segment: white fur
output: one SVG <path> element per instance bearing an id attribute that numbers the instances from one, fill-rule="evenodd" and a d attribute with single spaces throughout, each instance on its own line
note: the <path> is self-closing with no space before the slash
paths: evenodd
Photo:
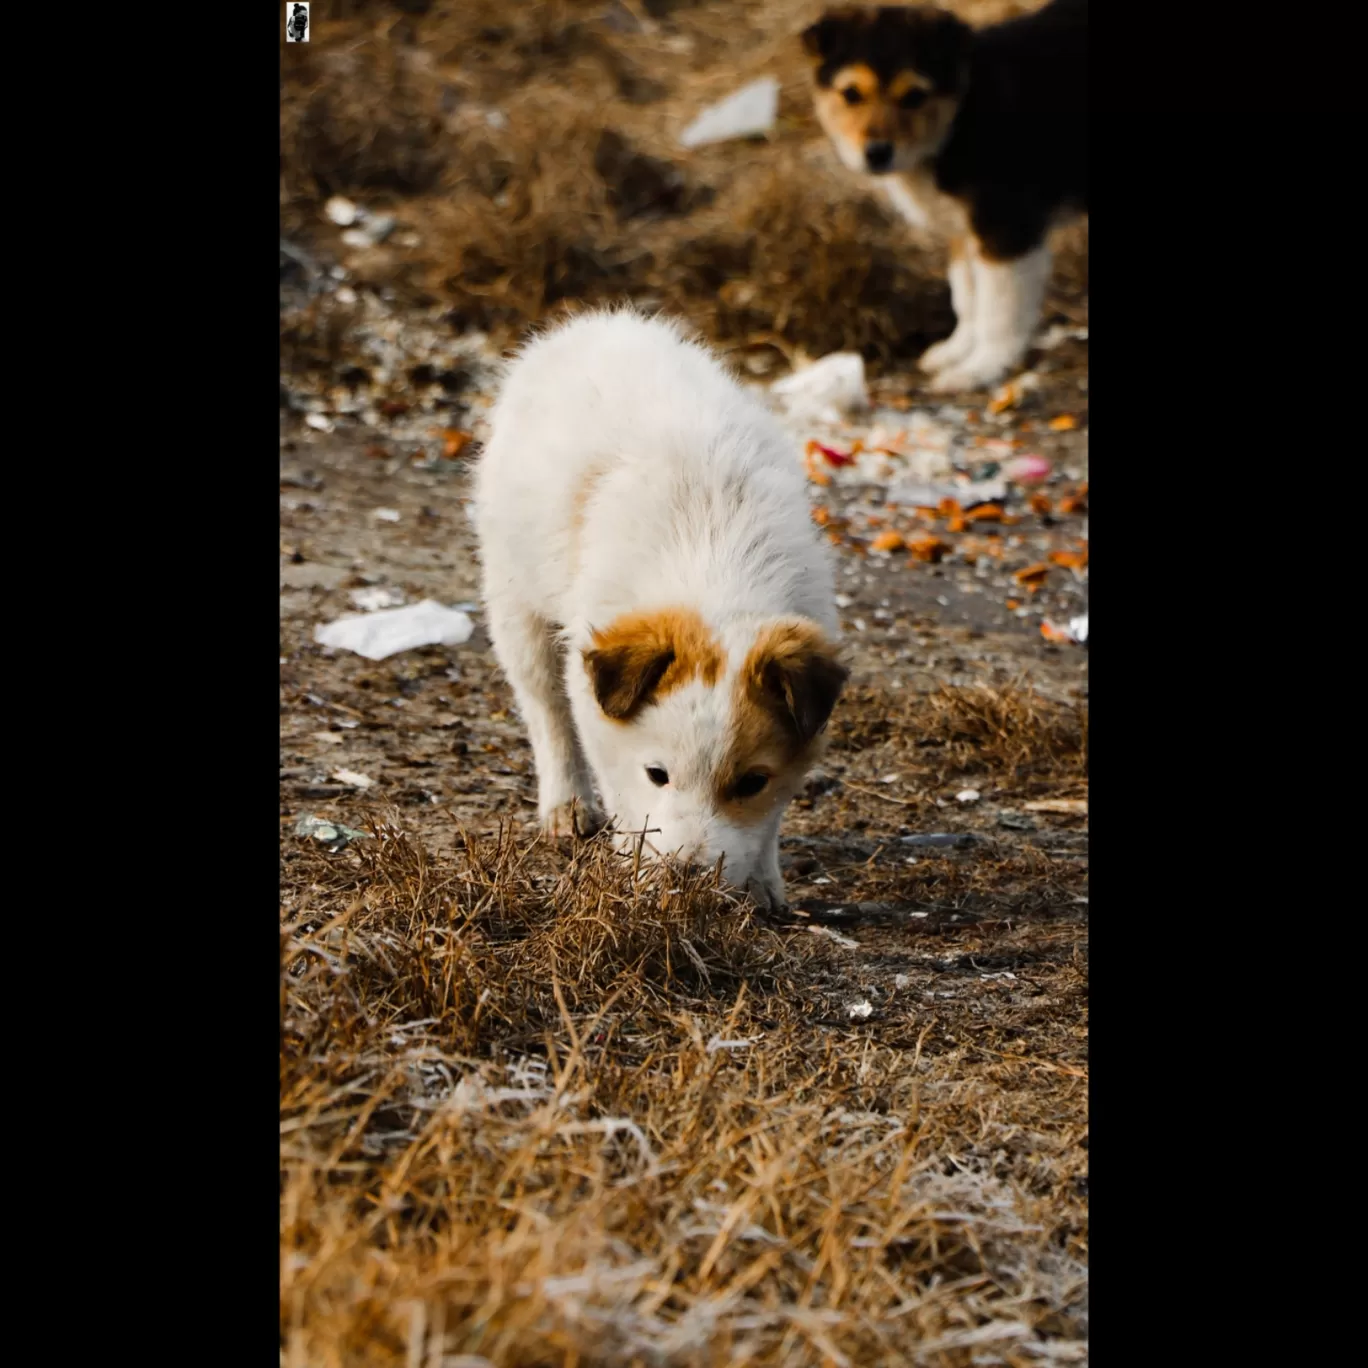
<path id="1" fill-rule="evenodd" d="M 921 368 L 932 373 L 947 368 L 966 359 L 974 349 L 975 335 L 975 271 L 972 256 L 967 252 L 951 260 L 947 275 L 951 291 L 952 305 L 956 318 L 956 326 L 950 337 L 928 349 L 920 359 Z"/>
<path id="2" fill-rule="evenodd" d="M 762 625 L 782 616 L 814 619 L 834 643 L 838 630 L 829 553 L 811 522 L 806 486 L 790 441 L 759 402 L 743 390 L 704 348 L 686 340 L 675 324 L 620 312 L 586 314 L 532 341 L 511 365 L 492 416 L 491 436 L 478 467 L 475 507 L 491 636 L 529 730 L 537 769 L 541 820 L 555 826 L 571 801 L 592 810 L 597 792 L 622 833 L 648 831 L 648 847 L 712 864 L 722 857 L 728 881 L 760 890 L 772 904 L 784 900 L 778 866 L 778 826 L 785 806 L 802 781 L 802 774 L 776 775 L 759 801 L 765 819 L 741 827 L 717 811 L 707 780 L 726 749 L 732 720 L 735 675 Z M 726 671 L 712 688 L 696 679 L 650 704 L 625 725 L 602 715 L 580 653 L 621 614 L 670 607 L 693 608 L 726 650 Z M 666 768 L 671 783 L 658 789 L 645 774 L 648 765 Z"/>
<path id="3" fill-rule="evenodd" d="M 971 248 L 969 259 L 971 275 L 967 313 L 962 315 L 958 297 L 954 301 L 959 325 L 944 345 L 946 353 L 938 356 L 934 347 L 921 360 L 924 367 L 935 372 L 929 389 L 938 392 L 983 388 L 998 382 L 1023 361 L 1039 320 L 1050 273 L 1050 251 L 1043 245 L 1012 262 L 991 262 Z M 960 339 L 966 316 L 972 319 L 967 337 Z"/>

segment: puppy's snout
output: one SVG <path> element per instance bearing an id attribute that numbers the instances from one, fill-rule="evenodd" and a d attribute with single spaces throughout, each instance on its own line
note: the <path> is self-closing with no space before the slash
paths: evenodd
<path id="1" fill-rule="evenodd" d="M 875 141 L 867 144 L 865 151 L 866 164 L 871 171 L 880 172 L 887 170 L 892 162 L 894 149 L 892 142 L 886 141 Z"/>

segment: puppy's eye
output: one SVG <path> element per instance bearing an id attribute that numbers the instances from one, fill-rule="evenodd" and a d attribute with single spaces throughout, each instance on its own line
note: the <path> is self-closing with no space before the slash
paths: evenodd
<path id="1" fill-rule="evenodd" d="M 843 97 L 848 105 L 855 105 L 861 103 L 864 98 L 860 90 L 856 86 L 845 87 L 842 93 Z"/>
<path id="2" fill-rule="evenodd" d="M 913 88 L 906 92 L 899 100 L 900 107 L 909 110 L 917 109 L 926 102 L 928 92 L 921 88 Z"/>
<path id="3" fill-rule="evenodd" d="M 734 787 L 734 793 L 736 797 L 744 799 L 757 795 L 765 788 L 768 782 L 769 776 L 762 773 L 751 773 L 743 776 Z"/>
<path id="4" fill-rule="evenodd" d="M 658 766 L 647 766 L 646 772 L 652 783 L 658 787 L 665 787 L 669 782 L 669 776 L 666 770 Z"/>

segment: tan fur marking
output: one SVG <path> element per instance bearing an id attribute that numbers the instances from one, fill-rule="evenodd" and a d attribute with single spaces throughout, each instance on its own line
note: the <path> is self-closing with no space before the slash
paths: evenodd
<path id="1" fill-rule="evenodd" d="M 698 677 L 707 687 L 715 685 L 725 663 L 724 653 L 699 613 L 689 607 L 671 607 L 623 615 L 593 634 L 593 647 L 584 656 L 592 680 L 596 678 L 596 665 L 610 669 L 623 683 L 620 691 L 632 701 L 622 704 L 622 712 L 605 708 L 605 715 L 626 723 L 640 706 L 660 698 Z M 661 673 L 643 694 L 633 693 L 633 683 L 657 671 Z"/>
<path id="2" fill-rule="evenodd" d="M 607 472 L 606 467 L 599 465 L 590 465 L 572 491 L 568 525 L 568 559 L 572 572 L 579 568 L 579 550 L 581 545 L 588 504 Z"/>
<path id="3" fill-rule="evenodd" d="M 792 619 L 767 626 L 757 637 L 737 677 L 732 731 L 724 760 L 715 774 L 715 797 L 734 822 L 760 821 L 772 807 L 773 784 L 748 800 L 734 796 L 734 786 L 744 775 L 760 771 L 772 777 L 811 764 L 824 747 L 825 735 L 820 728 L 807 735 L 791 707 L 795 694 L 803 722 L 814 706 L 819 713 L 838 694 L 846 676 L 833 648 L 817 625 L 805 619 Z"/>
<path id="4" fill-rule="evenodd" d="M 868 66 L 861 63 L 842 68 L 832 77 L 831 87 L 839 94 L 848 86 L 855 86 L 865 98 L 870 98 L 877 93 L 879 86 L 877 74 Z"/>
<path id="5" fill-rule="evenodd" d="M 933 88 L 933 82 L 916 71 L 910 70 L 905 70 L 894 77 L 889 83 L 887 89 L 887 96 L 894 101 L 900 100 L 910 91 L 914 89 L 921 89 L 929 91 Z"/>

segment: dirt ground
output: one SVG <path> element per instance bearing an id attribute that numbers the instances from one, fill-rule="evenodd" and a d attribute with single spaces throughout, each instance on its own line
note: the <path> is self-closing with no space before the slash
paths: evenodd
<path id="1" fill-rule="evenodd" d="M 1087 651 L 1040 630 L 1086 611 L 1087 350 L 1086 229 L 1066 242 L 1046 321 L 1059 336 L 1029 359 L 1036 385 L 995 406 L 986 394 L 930 403 L 908 358 L 949 324 L 933 249 L 852 208 L 863 192 L 831 176 L 778 53 L 807 11 L 795 4 L 743 7 L 758 42 L 736 57 L 720 39 L 743 6 L 644 4 L 505 7 L 484 47 L 431 41 L 481 8 L 369 5 L 314 6 L 319 45 L 307 80 L 286 75 L 282 180 L 281 637 L 282 1364 L 1026 1364 L 1087 1362 L 1088 1148 Z M 840 345 L 866 352 L 876 407 L 932 416 L 957 441 L 957 466 L 990 475 L 1012 454 L 1040 453 L 1054 470 L 1043 485 L 1011 488 L 997 517 L 958 526 L 950 513 L 890 505 L 886 486 L 841 483 L 817 457 L 812 506 L 833 541 L 851 685 L 832 719 L 832 749 L 785 821 L 782 853 L 793 913 L 769 923 L 716 887 L 585 847 L 537 839 L 532 755 L 485 636 L 466 500 L 498 351 L 556 301 L 511 273 L 453 278 L 451 178 L 474 173 L 462 135 L 432 136 L 436 170 L 355 146 L 349 176 L 317 179 L 325 157 L 299 130 L 302 109 L 338 161 L 345 91 L 327 78 L 330 53 L 369 69 L 399 69 L 413 54 L 435 82 L 516 114 L 543 81 L 662 158 L 681 117 L 778 61 L 785 76 L 780 129 L 770 145 L 713 148 L 686 176 L 710 191 L 675 217 L 654 218 L 624 295 L 677 306 L 758 383 Z M 852 258 L 897 250 L 907 302 L 843 310 L 801 273 L 767 284 L 751 255 L 752 305 L 726 311 L 663 268 L 668 237 L 736 215 L 756 166 L 792 154 L 821 169 L 822 232 L 851 228 Z M 358 610 L 354 594 L 466 606 L 477 627 L 469 641 L 372 661 L 315 644 L 315 627 Z M 334 193 L 393 214 L 416 245 L 348 249 L 319 208 Z M 294 833 L 307 815 L 366 831 L 341 849 Z M 874 545 L 887 532 L 944 539 L 939 563 Z M 593 252 L 620 252 L 625 230 L 610 212 Z M 377 189 L 367 155 L 411 176 Z M 505 157 L 515 200 L 522 171 L 517 145 Z"/>

